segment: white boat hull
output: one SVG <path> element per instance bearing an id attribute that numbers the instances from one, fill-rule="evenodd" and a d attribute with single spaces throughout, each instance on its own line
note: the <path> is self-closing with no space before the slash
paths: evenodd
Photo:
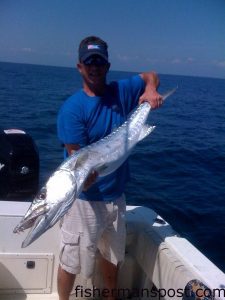
<path id="1" fill-rule="evenodd" d="M 187 285 L 192 288 L 201 287 L 201 283 L 208 287 L 215 295 L 215 299 L 225 299 L 225 274 L 221 271 L 199 251 L 185 239 L 177 235 L 168 223 L 167 223 L 153 211 L 145 207 L 135 207 L 127 206 L 127 227 L 126 259 L 120 269 L 119 275 L 118 292 L 122 299 L 129 297 L 133 299 L 182 299 L 182 293 Z M 27 248 L 21 248 L 21 244 L 27 233 L 13 234 L 13 229 L 27 210 L 30 203 L 0 201 L 0 299 L 5 300 L 37 300 L 53 300 L 58 299 L 56 283 L 59 251 L 59 225 L 57 224 Z M 91 292 L 97 297 L 103 285 L 97 258 L 95 274 L 90 281 L 77 276 L 71 299 L 84 299 L 85 295 L 88 300 Z"/>

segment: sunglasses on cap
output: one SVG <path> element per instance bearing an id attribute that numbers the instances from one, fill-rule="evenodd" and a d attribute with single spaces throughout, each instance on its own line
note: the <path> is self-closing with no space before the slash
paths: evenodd
<path id="1" fill-rule="evenodd" d="M 108 63 L 105 59 L 99 56 L 100 57 L 95 56 L 97 57 L 90 57 L 88 58 L 84 61 L 83 62 L 84 65 L 88 66 L 92 65 L 101 66 L 107 65 Z"/>

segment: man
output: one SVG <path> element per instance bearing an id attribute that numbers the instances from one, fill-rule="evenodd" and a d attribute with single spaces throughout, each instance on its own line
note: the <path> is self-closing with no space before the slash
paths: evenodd
<path id="1" fill-rule="evenodd" d="M 95 255 L 98 248 L 101 254 L 101 268 L 105 287 L 109 292 L 108 300 L 116 299 L 115 291 L 117 281 L 118 265 L 124 259 L 125 245 L 125 215 L 126 205 L 123 193 L 129 175 L 127 160 L 118 170 L 100 179 L 94 171 L 87 180 L 82 193 L 65 216 L 62 223 L 62 239 L 60 257 L 60 264 L 58 272 L 58 291 L 60 300 L 68 300 L 72 289 L 76 274 L 80 273 L 87 278 L 92 276 L 95 260 Z M 65 102 L 60 110 L 58 118 L 58 132 L 59 138 L 64 145 L 68 156 L 80 148 L 97 141 L 110 133 L 115 128 L 121 125 L 126 119 L 130 111 L 136 106 L 144 101 L 148 101 L 153 109 L 159 107 L 162 103 L 162 97 L 158 94 L 157 89 L 159 82 L 158 76 L 153 72 L 139 74 L 127 80 L 122 80 L 106 84 L 106 76 L 110 66 L 106 42 L 97 37 L 91 36 L 81 41 L 79 48 L 79 60 L 77 67 L 83 79 L 83 88 L 73 95 Z"/>

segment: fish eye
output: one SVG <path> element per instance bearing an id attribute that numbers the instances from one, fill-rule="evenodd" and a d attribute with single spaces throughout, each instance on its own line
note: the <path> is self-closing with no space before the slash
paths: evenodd
<path id="1" fill-rule="evenodd" d="M 42 188 L 38 196 L 39 199 L 42 200 L 46 199 L 46 197 L 47 193 L 46 188 Z"/>

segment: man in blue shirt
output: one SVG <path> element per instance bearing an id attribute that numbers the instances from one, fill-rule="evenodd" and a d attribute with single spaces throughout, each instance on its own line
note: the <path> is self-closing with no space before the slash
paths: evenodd
<path id="1" fill-rule="evenodd" d="M 115 292 L 119 262 L 123 262 L 125 247 L 125 214 L 126 206 L 124 194 L 125 185 L 130 175 L 127 161 L 114 172 L 100 179 L 95 171 L 90 175 L 85 184 L 84 189 L 79 198 L 75 200 L 73 205 L 69 212 L 64 216 L 61 229 L 62 237 L 60 255 L 60 264 L 58 272 L 58 291 L 60 300 L 68 300 L 72 289 L 76 274 L 80 273 L 87 278 L 92 276 L 95 260 L 96 251 L 99 250 L 101 255 L 101 266 L 105 287 L 109 291 L 107 300 L 112 300 L 116 298 Z M 65 156 L 70 155 L 80 148 L 97 141 L 110 133 L 127 119 L 127 115 L 139 104 L 147 100 L 153 109 L 162 105 L 162 96 L 156 91 L 159 84 L 158 76 L 153 72 L 142 73 L 125 80 L 118 81 L 107 84 L 106 76 L 110 66 L 108 59 L 108 48 L 107 43 L 95 36 L 90 36 L 81 41 L 79 48 L 79 60 L 77 67 L 83 79 L 83 88 L 69 98 L 60 109 L 58 117 L 58 135 L 65 148 Z"/>

